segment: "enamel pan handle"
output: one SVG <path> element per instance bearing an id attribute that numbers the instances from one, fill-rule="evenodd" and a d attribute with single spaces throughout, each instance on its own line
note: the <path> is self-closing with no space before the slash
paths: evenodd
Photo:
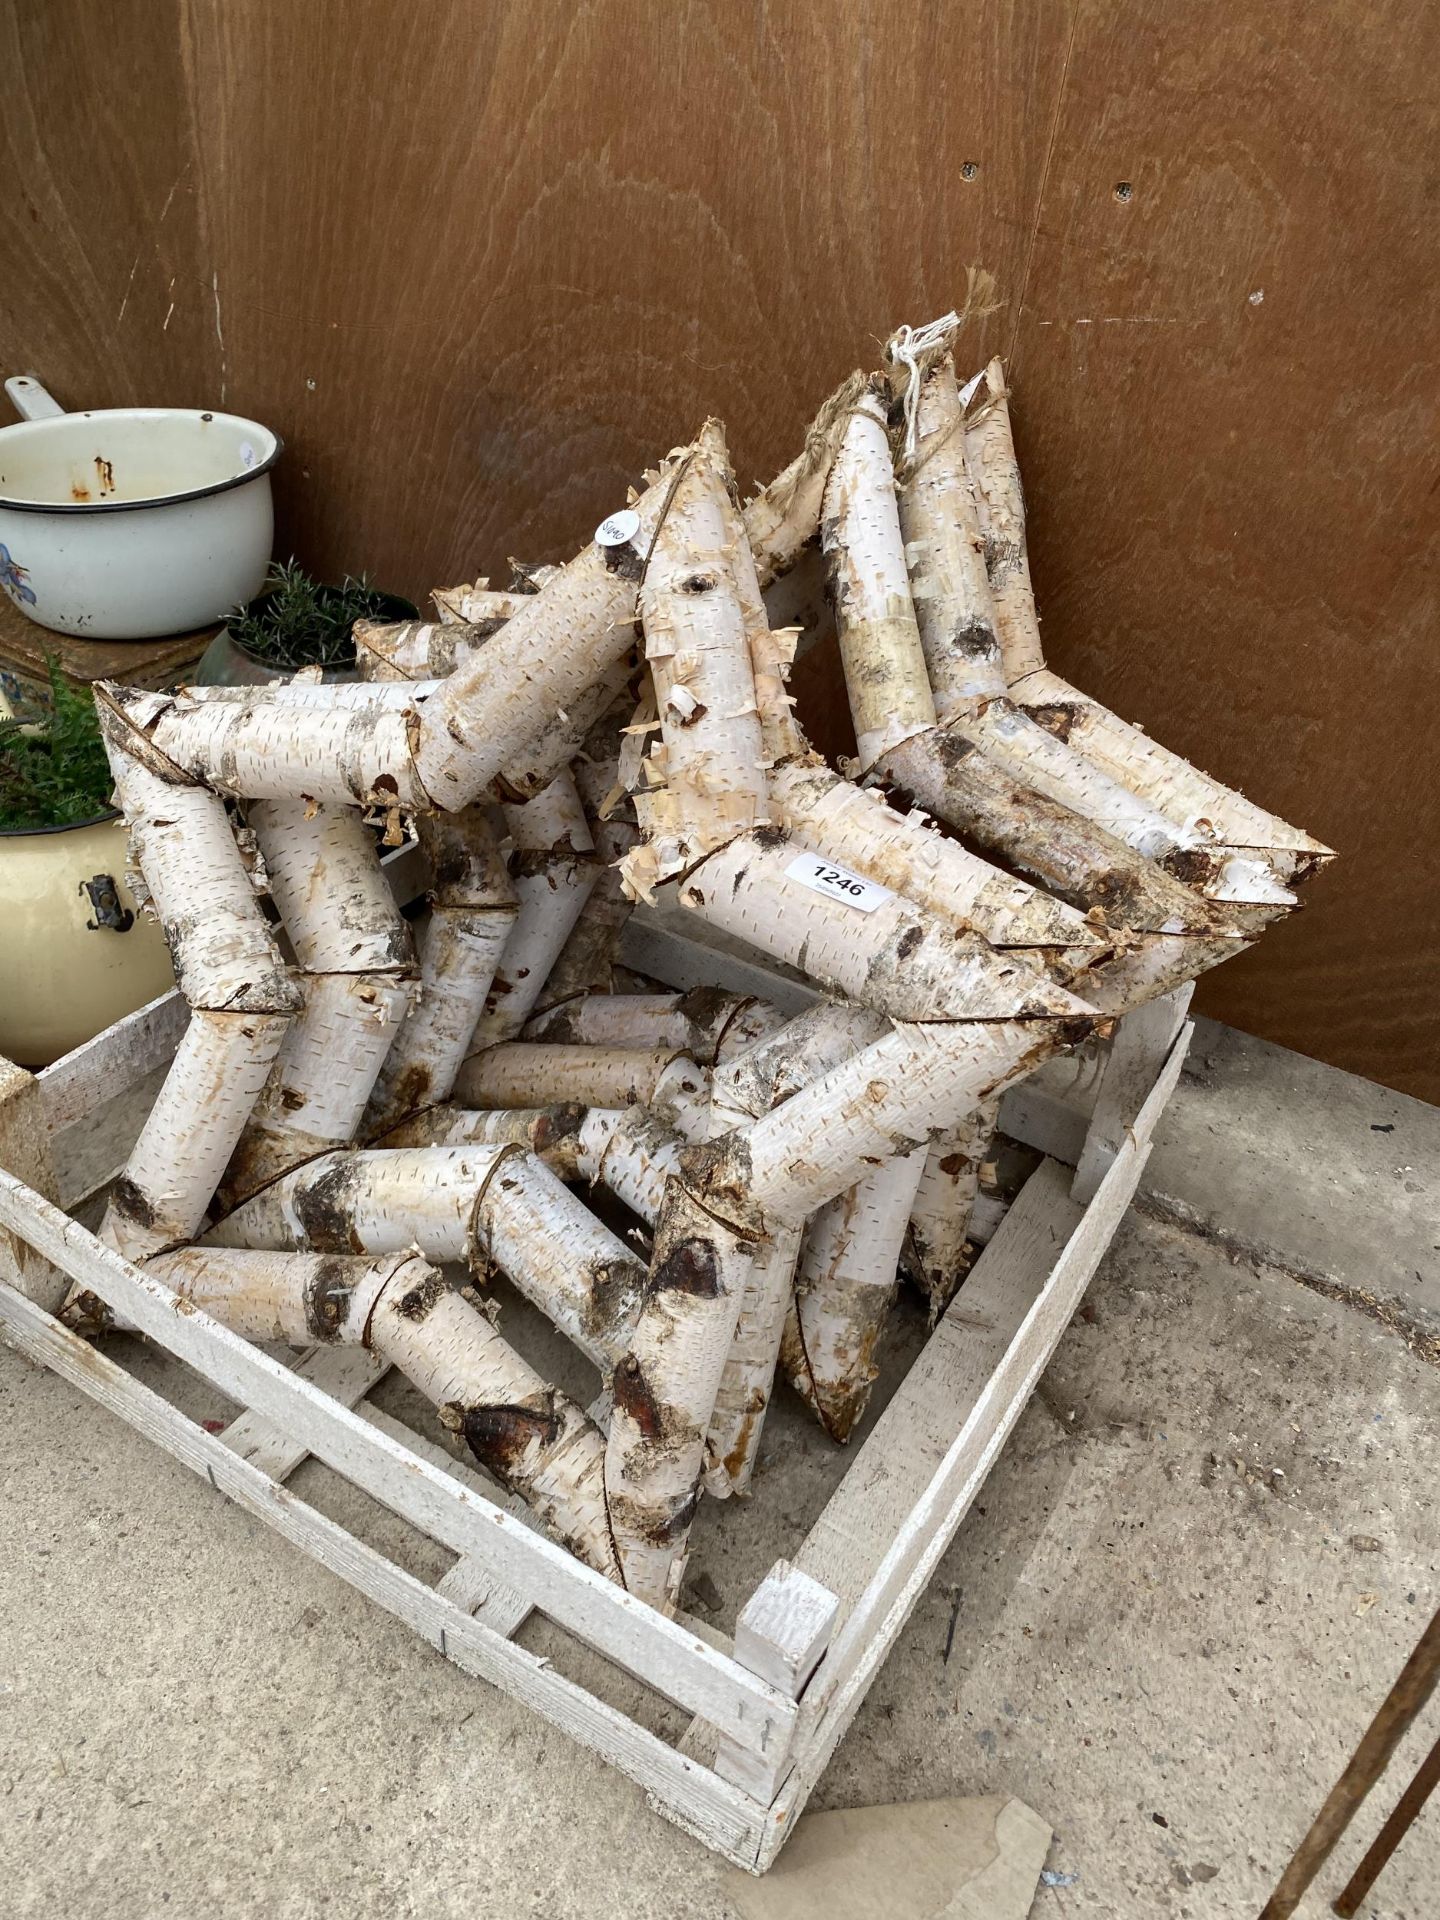
<path id="1" fill-rule="evenodd" d="M 6 393 L 23 419 L 31 421 L 61 416 L 66 412 L 34 376 L 21 375 L 7 378 L 4 383 Z"/>

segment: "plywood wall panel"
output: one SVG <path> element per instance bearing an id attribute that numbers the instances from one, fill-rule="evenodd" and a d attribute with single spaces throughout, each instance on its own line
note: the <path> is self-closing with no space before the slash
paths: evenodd
<path id="1" fill-rule="evenodd" d="M 1422 249 L 1436 117 L 1415 88 L 1437 51 L 1434 17 L 1400 3 L 1353 8 L 1134 5 L 1117 33 L 1112 8 L 1082 0 L 1030 273 L 1011 353 L 1020 449 L 1034 511 L 1034 563 L 1051 663 L 1172 746 L 1334 845 L 1344 856 L 1311 890 L 1303 916 L 1200 985 L 1204 1010 L 1412 1091 L 1440 1097 L 1440 915 L 1434 714 L 1440 705 L 1440 658 L 1435 647 L 1433 450 L 1437 426 L 1436 339 Z"/>

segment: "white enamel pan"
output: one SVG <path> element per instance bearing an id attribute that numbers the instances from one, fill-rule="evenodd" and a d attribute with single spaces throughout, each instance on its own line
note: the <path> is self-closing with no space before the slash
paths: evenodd
<path id="1" fill-rule="evenodd" d="M 0 586 L 31 620 L 53 631 L 95 639 L 134 640 L 184 633 L 213 623 L 260 592 L 267 573 L 274 535 L 270 474 L 283 444 L 267 427 L 227 413 L 176 408 L 125 408 L 66 413 L 33 376 L 7 378 L 4 385 L 23 422 L 0 429 Z"/>

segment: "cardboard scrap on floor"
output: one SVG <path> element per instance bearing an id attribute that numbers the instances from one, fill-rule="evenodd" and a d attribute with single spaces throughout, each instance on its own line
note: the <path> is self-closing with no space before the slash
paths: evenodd
<path id="1" fill-rule="evenodd" d="M 736 1872 L 726 1890 L 739 1920 L 874 1920 L 876 1912 L 903 1914 L 910 1920 L 1023 1920 L 1030 1913 L 1053 1830 L 1024 1802 L 996 1795 L 806 1813 L 775 1866 L 761 1880 Z"/>

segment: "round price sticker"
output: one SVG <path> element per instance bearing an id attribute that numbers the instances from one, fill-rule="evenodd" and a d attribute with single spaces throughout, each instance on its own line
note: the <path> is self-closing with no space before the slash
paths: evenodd
<path id="1" fill-rule="evenodd" d="M 595 533 L 595 542 L 601 546 L 608 548 L 629 545 L 640 530 L 640 516 L 630 508 L 613 513 L 600 524 Z"/>

